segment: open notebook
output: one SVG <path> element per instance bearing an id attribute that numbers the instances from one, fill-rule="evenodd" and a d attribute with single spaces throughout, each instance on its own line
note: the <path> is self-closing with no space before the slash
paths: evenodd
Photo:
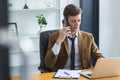
<path id="1" fill-rule="evenodd" d="M 116 76 L 120 76 L 120 57 L 115 57 L 113 58 L 109 58 L 101 59 L 97 60 L 96 64 L 92 72 L 81 72 L 81 76 L 82 75 L 89 78 L 98 78 L 105 77 Z"/>
<path id="2" fill-rule="evenodd" d="M 54 78 L 70 78 L 77 79 L 81 76 L 80 75 L 81 70 L 72 70 L 62 69 L 58 69 L 58 70 L 53 77 Z"/>

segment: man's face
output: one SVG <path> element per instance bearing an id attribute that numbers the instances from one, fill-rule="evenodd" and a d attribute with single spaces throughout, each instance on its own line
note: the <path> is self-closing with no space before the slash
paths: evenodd
<path id="1" fill-rule="evenodd" d="M 68 19 L 69 25 L 71 28 L 71 32 L 77 32 L 79 29 L 79 27 L 81 23 L 81 14 L 79 14 L 75 16 L 69 16 Z"/>

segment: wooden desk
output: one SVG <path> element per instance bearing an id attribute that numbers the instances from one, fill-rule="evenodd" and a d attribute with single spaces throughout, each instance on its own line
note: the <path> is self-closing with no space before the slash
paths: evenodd
<path id="1" fill-rule="evenodd" d="M 30 76 L 30 80 L 72 80 L 70 79 L 58 79 L 52 78 L 55 73 L 56 72 L 52 72 L 48 73 L 36 74 Z M 118 77 L 111 77 L 105 78 L 93 79 L 96 80 L 120 80 L 120 76 L 116 76 Z M 13 78 L 10 80 L 21 80 L 20 77 L 21 76 L 14 76 L 10 77 Z M 81 76 L 80 76 L 80 79 L 71 79 L 74 80 L 91 80 L 85 77 Z M 89 71 L 87 70 L 81 70 L 84 71 Z"/>

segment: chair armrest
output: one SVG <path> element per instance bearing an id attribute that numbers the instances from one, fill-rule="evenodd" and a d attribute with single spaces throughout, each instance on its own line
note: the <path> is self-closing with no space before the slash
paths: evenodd
<path id="1" fill-rule="evenodd" d="M 40 65 L 38 68 L 39 72 L 40 70 L 42 74 L 43 73 L 49 72 L 51 71 L 46 68 Z"/>

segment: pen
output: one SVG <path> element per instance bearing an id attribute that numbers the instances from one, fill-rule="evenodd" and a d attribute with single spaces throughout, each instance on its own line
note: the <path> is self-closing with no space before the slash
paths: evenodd
<path id="1" fill-rule="evenodd" d="M 64 72 L 64 74 L 69 75 L 71 75 L 67 72 Z"/>
<path id="2" fill-rule="evenodd" d="M 68 72 L 64 72 L 64 74 L 65 74 L 72 78 L 72 77 Z"/>

